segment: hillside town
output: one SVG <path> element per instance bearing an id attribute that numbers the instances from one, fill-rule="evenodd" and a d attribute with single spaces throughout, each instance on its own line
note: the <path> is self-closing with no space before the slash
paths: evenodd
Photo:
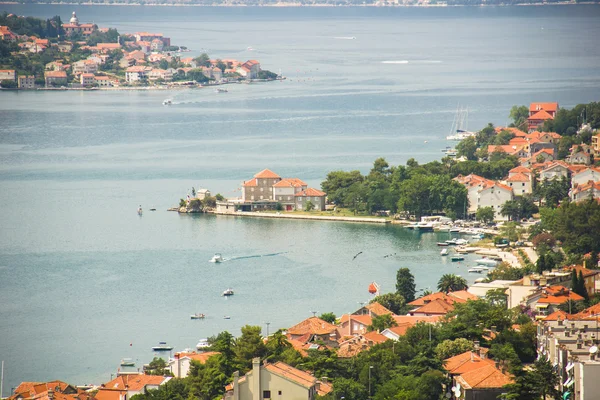
<path id="1" fill-rule="evenodd" d="M 196 87 L 209 84 L 221 84 L 261 79 L 268 80 L 277 78 L 276 74 L 261 69 L 260 62 L 252 59 L 244 61 L 232 59 L 211 59 L 205 54 L 195 57 L 183 57 L 184 53 L 190 50 L 185 47 L 173 46 L 170 39 L 161 33 L 138 32 L 120 35 L 115 29 L 99 27 L 92 23 L 81 23 L 74 11 L 68 23 L 62 23 L 58 17 L 46 21 L 46 29 L 39 32 L 22 27 L 21 17 L 8 13 L 0 20 L 17 28 L 0 24 L 0 42 L 10 56 L 5 58 L 0 65 L 0 87 L 9 89 L 64 88 L 79 89 L 83 88 L 190 87 Z"/>

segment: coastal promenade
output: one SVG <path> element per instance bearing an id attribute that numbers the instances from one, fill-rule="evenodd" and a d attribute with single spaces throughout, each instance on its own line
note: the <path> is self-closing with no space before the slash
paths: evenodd
<path id="1" fill-rule="evenodd" d="M 349 222 L 366 223 L 383 224 L 388 224 L 392 221 L 381 218 L 357 217 L 349 217 L 305 215 L 295 215 L 279 213 L 251 212 L 238 212 L 234 213 L 220 212 L 214 212 L 214 214 L 219 215 L 233 216 L 267 218 L 286 219 L 311 220 L 319 220 L 328 221 Z"/>

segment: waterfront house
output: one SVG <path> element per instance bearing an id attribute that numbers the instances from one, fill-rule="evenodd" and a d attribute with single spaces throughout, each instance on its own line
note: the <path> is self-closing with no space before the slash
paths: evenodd
<path id="1" fill-rule="evenodd" d="M 534 131 L 547 120 L 553 120 L 559 107 L 558 103 L 554 102 L 555 103 L 531 103 L 529 108 L 528 127 L 529 133 Z"/>
<path id="2" fill-rule="evenodd" d="M 11 396 L 8 397 L 9 400 L 23 400 L 27 399 L 46 400 L 87 400 L 93 398 L 88 393 L 81 389 L 79 389 L 75 386 L 59 380 L 53 380 L 55 381 L 43 382 L 21 382 L 14 390 Z"/>
<path id="3" fill-rule="evenodd" d="M 512 188 L 498 182 L 493 182 L 491 183 L 487 183 L 477 192 L 477 209 L 485 207 L 492 207 L 495 213 L 495 219 L 506 219 L 506 217 L 502 216 L 500 212 L 504 203 L 513 199 L 513 192 Z"/>
<path id="4" fill-rule="evenodd" d="M 67 75 L 65 71 L 46 71 L 45 74 L 45 83 L 46 87 L 58 86 L 62 86 L 67 84 Z"/>
<path id="5" fill-rule="evenodd" d="M 273 197 L 277 202 L 281 203 L 286 211 L 294 211 L 296 203 L 295 195 L 306 189 L 307 189 L 307 184 L 301 180 L 297 178 L 285 178 L 272 185 L 273 191 Z"/>
<path id="6" fill-rule="evenodd" d="M 167 365 L 167 369 L 172 373 L 174 377 L 179 378 L 183 378 L 188 376 L 192 363 L 192 361 L 198 362 L 204 365 L 209 358 L 220 354 L 220 352 L 209 351 L 209 352 L 198 353 L 196 352 L 178 352 L 174 354 L 174 358 L 170 360 Z"/>
<path id="7" fill-rule="evenodd" d="M 95 83 L 95 78 L 94 74 L 90 73 L 82 73 L 80 76 L 80 82 L 82 86 L 87 87 L 93 86 Z"/>
<path id="8" fill-rule="evenodd" d="M 85 59 L 87 60 L 81 60 L 76 62 L 72 64 L 72 70 L 74 75 L 76 75 L 84 73 L 89 73 L 93 74 L 97 72 L 98 70 L 98 64 L 93 60 Z"/>
<path id="9" fill-rule="evenodd" d="M 248 79 L 257 79 L 260 71 L 260 63 L 255 60 L 248 60 L 235 69 L 237 73 L 244 77 Z"/>
<path id="10" fill-rule="evenodd" d="M 16 81 L 16 75 L 15 70 L 10 70 L 6 69 L 4 70 L 0 70 L 0 82 L 4 80 Z"/>
<path id="11" fill-rule="evenodd" d="M 272 171 L 268 169 L 265 169 L 254 175 L 254 178 L 243 183 L 242 198 L 243 202 L 262 200 L 273 200 L 273 185 L 282 180 L 282 178 Z"/>
<path id="12" fill-rule="evenodd" d="M 333 389 L 330 384 L 318 380 L 312 375 L 282 362 L 277 362 L 273 364 L 265 362 L 262 366 L 259 358 L 254 358 L 252 362 L 252 370 L 240 378 L 238 371 L 234 372 L 232 383 L 226 386 L 225 400 L 251 400 L 274 399 L 312 400 L 330 393 Z"/>
<path id="13" fill-rule="evenodd" d="M 18 78 L 18 87 L 21 89 L 31 89 L 35 88 L 35 76 L 33 75 L 19 75 Z"/>
<path id="14" fill-rule="evenodd" d="M 133 83 L 145 80 L 148 78 L 148 75 L 152 69 L 151 67 L 141 66 L 131 66 L 126 69 L 126 82 Z"/>
<path id="15" fill-rule="evenodd" d="M 301 210 L 306 209 L 306 206 L 309 201 L 314 205 L 314 209 L 318 211 L 324 211 L 326 202 L 326 193 L 313 188 L 308 188 L 295 194 L 296 208 L 297 210 Z"/>
<path id="16" fill-rule="evenodd" d="M 113 84 L 111 80 L 108 76 L 95 76 L 94 78 L 95 84 L 99 87 L 111 87 Z"/>

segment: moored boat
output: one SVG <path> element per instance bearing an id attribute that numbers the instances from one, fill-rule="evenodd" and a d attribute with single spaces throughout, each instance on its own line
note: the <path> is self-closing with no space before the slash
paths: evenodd
<path id="1" fill-rule="evenodd" d="M 152 347 L 152 350 L 155 351 L 159 352 L 162 351 L 170 351 L 174 348 L 171 346 L 167 345 L 167 343 L 165 342 L 159 342 L 159 345 L 157 346 Z"/>
<path id="2" fill-rule="evenodd" d="M 493 267 L 497 266 L 499 262 L 498 261 L 486 258 L 482 258 L 474 261 L 479 265 L 487 266 L 489 267 Z"/>
<path id="3" fill-rule="evenodd" d="M 204 338 L 202 339 L 200 339 L 196 346 L 196 347 L 198 350 L 210 347 L 211 346 L 209 342 L 208 343 L 208 339 Z"/>
<path id="4" fill-rule="evenodd" d="M 232 296 L 234 295 L 234 291 L 230 288 L 229 288 L 224 291 L 223 290 L 222 296 L 226 296 L 227 297 Z"/>
<path id="5" fill-rule="evenodd" d="M 441 247 L 445 247 L 450 245 L 449 244 L 444 242 L 438 242 L 437 245 Z"/>
<path id="6" fill-rule="evenodd" d="M 462 256 L 452 256 L 451 259 L 452 262 L 463 261 L 465 258 Z"/>
<path id="7" fill-rule="evenodd" d="M 190 315 L 190 318 L 193 319 L 203 319 L 205 318 L 205 314 L 201 313 L 197 313 Z"/>
<path id="8" fill-rule="evenodd" d="M 440 253 L 441 256 L 447 256 L 449 254 L 448 249 L 444 248 L 446 249 L 442 249 Z"/>
<path id="9" fill-rule="evenodd" d="M 135 366 L 135 362 L 130 358 L 123 358 L 120 363 L 120 366 L 125 367 L 131 367 Z"/>

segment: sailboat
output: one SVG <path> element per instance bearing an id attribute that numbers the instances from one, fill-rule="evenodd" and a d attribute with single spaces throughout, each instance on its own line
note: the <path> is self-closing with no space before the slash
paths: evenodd
<path id="1" fill-rule="evenodd" d="M 449 136 L 446 137 L 447 140 L 459 141 L 469 137 L 473 137 L 477 134 L 475 132 L 471 132 L 467 130 L 468 122 L 468 108 L 464 108 L 464 109 L 459 106 L 455 115 Z"/>

